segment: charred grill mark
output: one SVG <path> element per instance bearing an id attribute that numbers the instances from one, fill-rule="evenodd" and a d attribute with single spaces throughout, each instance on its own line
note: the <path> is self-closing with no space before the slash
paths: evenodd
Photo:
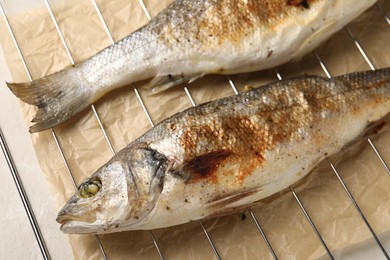
<path id="1" fill-rule="evenodd" d="M 312 124 L 311 117 L 311 112 L 308 108 L 298 105 L 299 106 L 282 108 L 277 111 L 268 111 L 260 112 L 250 117 L 245 115 L 239 116 L 227 116 L 220 120 L 220 123 L 211 120 L 206 124 L 187 127 L 181 138 L 181 143 L 185 151 L 187 160 L 191 161 L 196 160 L 202 161 L 207 156 L 212 155 L 214 151 L 222 151 L 226 150 L 230 151 L 234 155 L 229 157 L 229 162 L 240 165 L 237 172 L 227 171 L 222 174 L 227 175 L 234 175 L 237 183 L 243 183 L 246 177 L 252 174 L 254 169 L 261 166 L 265 161 L 265 156 L 266 152 L 273 149 L 278 144 L 295 140 L 299 138 L 298 128 L 304 128 L 309 129 L 309 125 Z M 193 178 L 193 180 L 199 180 L 209 177 L 210 182 L 215 182 L 219 180 L 214 172 L 219 168 L 211 169 L 208 163 L 205 168 L 209 170 L 209 174 L 198 174 L 204 178 Z M 190 171 L 192 175 L 194 171 Z"/>
<path id="2" fill-rule="evenodd" d="M 381 103 L 386 97 L 377 93 L 379 88 L 384 88 L 388 83 L 378 80 L 376 86 L 371 86 L 371 80 L 364 84 L 364 79 L 351 78 L 347 81 L 344 76 L 328 81 L 322 78 L 313 76 L 302 79 L 297 79 L 286 82 L 282 89 L 278 83 L 231 98 L 229 102 L 222 100 L 214 104 L 201 105 L 187 114 L 183 120 L 185 124 L 178 143 L 183 147 L 185 161 L 197 160 L 215 151 L 229 151 L 233 154 L 220 167 L 210 168 L 206 164 L 205 168 L 209 169 L 208 174 L 200 174 L 192 180 L 203 180 L 213 182 L 219 181 L 218 178 L 226 176 L 234 176 L 234 184 L 243 184 L 247 176 L 251 175 L 254 169 L 259 168 L 265 164 L 267 152 L 273 150 L 280 144 L 295 142 L 310 143 L 319 147 L 325 146 L 329 139 L 327 133 L 316 127 L 318 123 L 329 119 L 336 118 L 344 113 L 360 113 L 369 106 L 375 106 Z M 236 102 L 246 104 L 239 110 L 230 111 Z M 362 94 L 369 98 L 364 105 L 360 102 Z M 221 170 L 225 165 L 229 165 L 230 170 Z"/>
<path id="3" fill-rule="evenodd" d="M 216 171 L 222 162 L 233 154 L 229 151 L 225 150 L 221 150 L 198 156 L 192 159 L 186 163 L 183 170 L 190 172 L 189 178 L 186 182 L 194 182 L 203 179 L 208 178 L 211 182 L 215 183 L 217 182 L 217 178 L 215 174 Z"/>

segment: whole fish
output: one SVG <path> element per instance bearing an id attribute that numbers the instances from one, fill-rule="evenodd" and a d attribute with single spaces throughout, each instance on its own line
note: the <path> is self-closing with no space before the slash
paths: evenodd
<path id="1" fill-rule="evenodd" d="M 67 233 L 101 233 L 166 227 L 204 218 L 223 215 L 246 209 L 262 199 L 285 189 L 302 178 L 321 160 L 335 153 L 361 136 L 369 126 L 390 112 L 390 68 L 381 70 L 355 73 L 328 79 L 316 76 L 301 77 L 272 84 L 233 96 L 188 109 L 165 120 L 126 147 L 82 183 L 77 191 L 58 214 L 57 222 L 62 223 L 61 230 Z"/>
<path id="2" fill-rule="evenodd" d="M 39 108 L 29 132 L 37 132 L 60 124 L 90 105 L 111 90 L 136 82 L 150 80 L 144 84 L 156 92 L 184 82 L 190 82 L 206 74 L 229 74 L 253 71 L 269 68 L 289 61 L 310 51 L 373 4 L 376 0 L 221 0 L 178 0 L 152 19 L 149 24 L 83 62 L 72 67 L 28 83 L 7 83 L 12 92 L 22 100 Z"/>

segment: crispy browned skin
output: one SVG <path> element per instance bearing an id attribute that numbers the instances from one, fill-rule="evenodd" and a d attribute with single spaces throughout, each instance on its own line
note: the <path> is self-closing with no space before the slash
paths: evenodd
<path id="1" fill-rule="evenodd" d="M 377 121 L 390 112 L 390 68 L 381 70 L 355 73 L 331 79 L 314 76 L 303 77 L 272 84 L 231 97 L 207 103 L 175 115 L 159 124 L 144 135 L 127 146 L 81 185 L 81 189 L 90 185 L 91 180 L 100 180 L 102 188 L 95 197 L 84 199 L 76 193 L 60 213 L 58 220 L 63 223 L 62 230 L 69 232 L 75 231 L 79 233 L 106 232 L 141 229 L 150 229 L 171 226 L 202 218 L 223 215 L 248 208 L 260 200 L 283 190 L 300 180 L 319 162 L 328 155 L 332 155 L 363 134 L 370 124 Z M 89 226 L 79 218 L 87 213 L 101 219 Z M 370 126 L 374 132 L 384 126 L 379 124 Z M 96 208 L 101 212 L 95 214 Z"/>
<path id="2" fill-rule="evenodd" d="M 13 93 L 25 102 L 38 107 L 30 132 L 37 132 L 60 124 L 95 102 L 110 91 L 137 82 L 157 93 L 179 84 L 191 82 L 207 74 L 233 74 L 256 71 L 274 67 L 300 57 L 313 49 L 374 3 L 375 0 L 359 1 L 355 0 L 184 0 L 177 0 L 151 20 L 148 24 L 85 61 L 48 76 L 26 83 L 7 83 Z"/>
<path id="3" fill-rule="evenodd" d="M 159 40 L 173 46 L 175 42 L 197 40 L 206 48 L 216 48 L 225 41 L 235 42 L 239 43 L 244 38 L 260 27 L 276 28 L 279 24 L 284 22 L 286 18 L 291 15 L 295 15 L 295 12 L 310 12 L 310 7 L 320 0 L 301 1 L 273 0 L 250 0 L 246 1 L 228 0 L 221 0 L 217 1 L 205 1 L 206 4 L 195 6 L 187 1 L 177 1 L 167 9 L 154 18 L 149 26 L 152 32 L 157 35 Z M 172 18 L 175 12 L 175 19 Z"/>
<path id="4" fill-rule="evenodd" d="M 353 111 L 354 115 L 358 116 L 368 109 L 379 106 L 389 99 L 389 95 L 382 95 L 380 89 L 386 89 L 389 93 L 389 77 L 384 75 L 390 70 L 374 72 L 372 77 L 364 77 L 360 74 L 352 74 L 329 80 L 320 77 L 314 76 L 277 83 L 236 96 L 201 105 L 183 112 L 163 122 L 155 129 L 140 139 L 143 140 L 153 140 L 160 136 L 179 136 L 171 140 L 176 143 L 184 150 L 185 169 L 195 176 L 187 177 L 192 181 L 206 178 L 213 183 L 217 183 L 218 179 L 215 175 L 219 166 L 230 161 L 238 162 L 241 166 L 240 174 L 236 178 L 236 182 L 242 182 L 248 174 L 252 173 L 254 168 L 262 165 L 265 159 L 265 153 L 284 143 L 301 142 L 311 142 L 320 147 L 324 147 L 329 140 L 326 133 L 315 125 L 324 120 L 323 115 L 330 115 L 330 120 L 334 117 L 340 116 L 348 111 Z M 227 170 L 224 174 L 237 175 L 237 172 Z M 309 133 L 307 141 L 300 131 Z M 325 150 L 324 156 L 328 155 Z"/>

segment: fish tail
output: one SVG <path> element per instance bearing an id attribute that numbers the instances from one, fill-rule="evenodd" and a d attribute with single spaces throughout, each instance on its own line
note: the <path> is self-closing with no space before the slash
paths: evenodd
<path id="1" fill-rule="evenodd" d="M 89 105 L 93 95 L 92 88 L 86 84 L 86 80 L 78 72 L 76 68 L 69 68 L 61 71 L 27 83 L 12 83 L 6 82 L 7 85 L 14 94 L 23 101 L 32 105 L 37 106 L 38 109 L 35 116 L 31 122 L 36 123 L 29 127 L 31 128 L 28 130 L 32 133 L 41 131 L 55 126 L 65 121 L 82 110 Z"/>

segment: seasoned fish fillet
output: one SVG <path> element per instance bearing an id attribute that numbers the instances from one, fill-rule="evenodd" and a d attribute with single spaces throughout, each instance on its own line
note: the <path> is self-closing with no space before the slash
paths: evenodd
<path id="1" fill-rule="evenodd" d="M 178 0 L 151 20 L 149 24 L 83 62 L 71 67 L 29 83 L 7 83 L 13 93 L 23 101 L 39 107 L 29 132 L 36 132 L 53 127 L 65 121 L 88 106 L 113 89 L 132 83 L 146 80 L 145 87 L 153 88 L 154 93 L 180 83 L 192 81 L 206 74 L 227 74 L 254 71 L 273 67 L 289 61 L 310 51 L 373 4 L 376 0 L 221 0 Z"/>
<path id="2" fill-rule="evenodd" d="M 166 227 L 204 218 L 227 214 L 248 208 L 258 201 L 287 188 L 302 178 L 321 160 L 335 153 L 363 135 L 366 128 L 390 112 L 390 68 L 381 70 L 355 73 L 331 79 L 314 76 L 308 76 L 280 82 L 188 109 L 165 120 L 126 147 L 81 184 L 78 190 L 58 214 L 57 222 L 62 223 L 61 230 L 67 233 L 101 233 Z"/>

